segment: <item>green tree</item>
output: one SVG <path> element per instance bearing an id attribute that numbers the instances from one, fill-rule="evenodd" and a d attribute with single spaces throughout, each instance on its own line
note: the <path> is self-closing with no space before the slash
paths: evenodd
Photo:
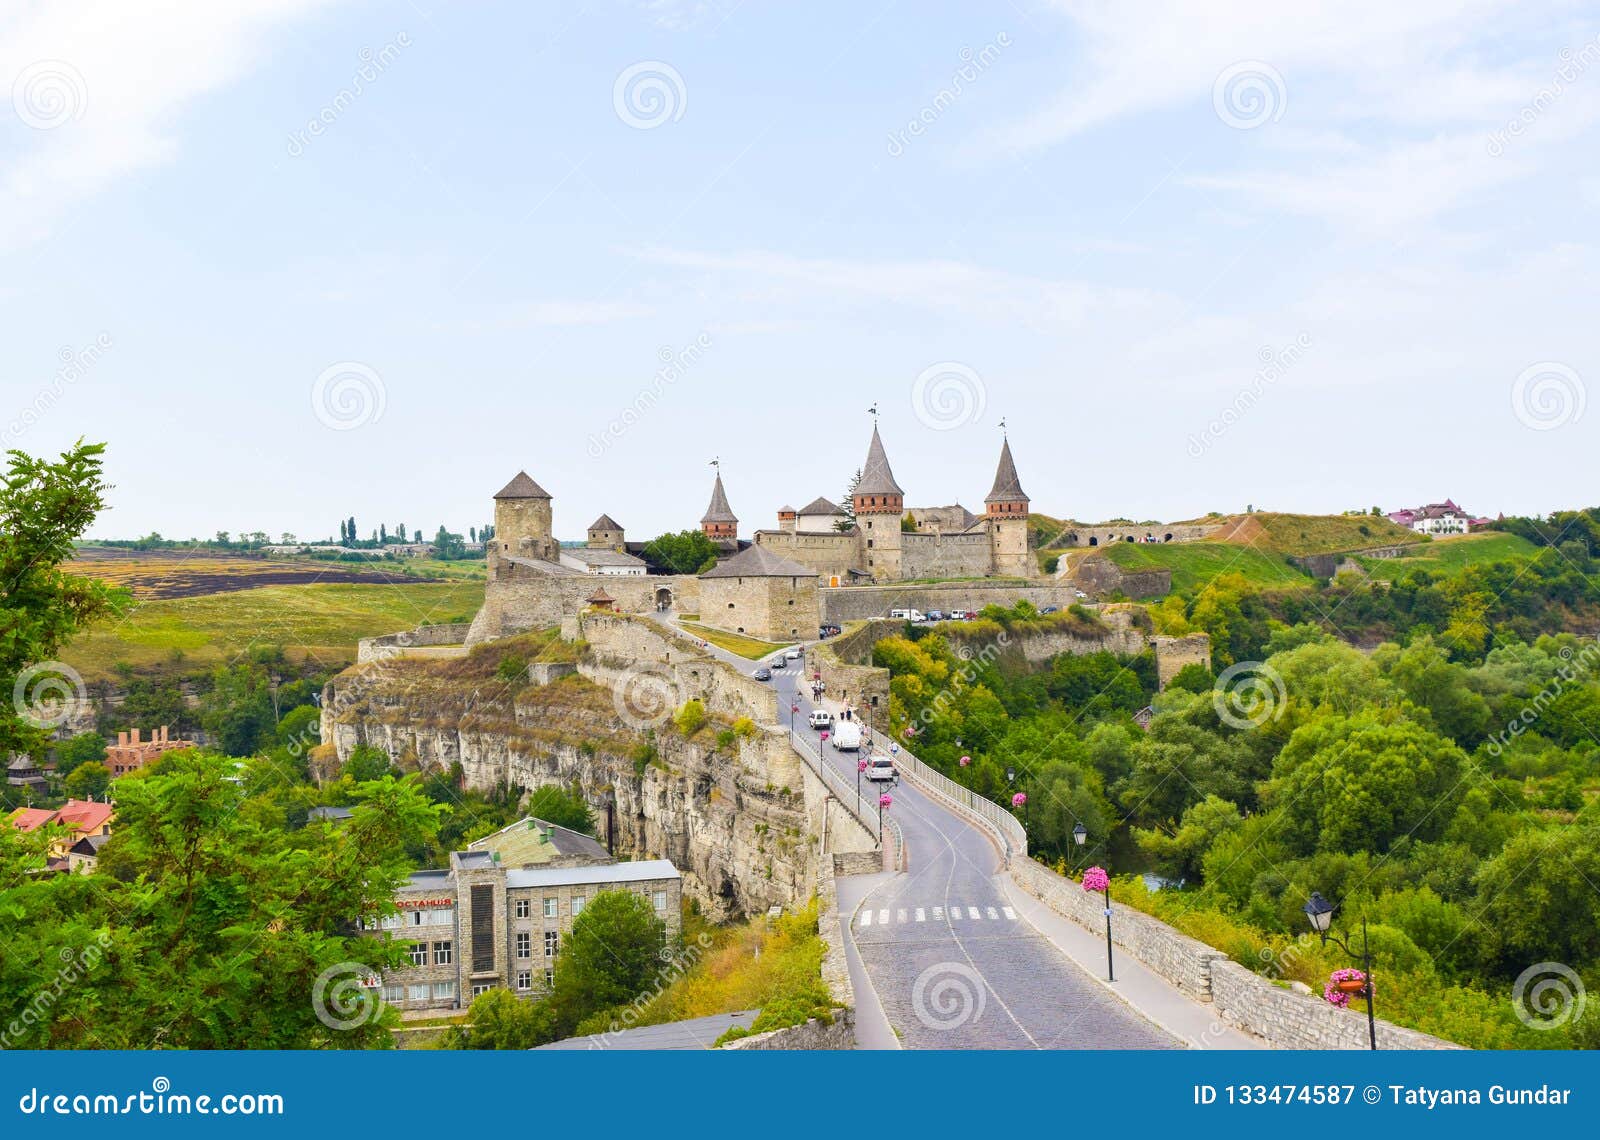
<path id="1" fill-rule="evenodd" d="M 391 771 L 392 765 L 390 756 L 383 749 L 366 745 L 358 745 L 352 751 L 343 768 L 343 774 L 360 783 L 380 779 L 388 775 Z"/>
<path id="2" fill-rule="evenodd" d="M 685 530 L 677 533 L 665 533 L 648 542 L 640 553 L 643 559 L 657 571 L 670 574 L 695 574 L 709 568 L 715 562 L 718 552 L 716 544 L 700 530 Z"/>
<path id="3" fill-rule="evenodd" d="M 80 628 L 127 606 L 128 594 L 96 580 L 64 572 L 63 565 L 73 557 L 74 543 L 94 521 L 104 505 L 106 488 L 102 470 L 103 444 L 84 444 L 81 440 L 54 462 L 35 459 L 20 451 L 9 451 L 7 468 L 0 478 L 0 694 L 0 756 L 14 752 L 42 755 L 48 739 L 42 697 L 53 697 L 76 685 L 72 676 L 53 666 L 60 650 Z"/>
<path id="4" fill-rule="evenodd" d="M 434 556 L 441 560 L 460 560 L 466 556 L 465 544 L 460 534 L 450 532 L 441 524 L 434 540 Z"/>
<path id="5" fill-rule="evenodd" d="M 211 741 L 227 755 L 239 757 L 252 755 L 272 742 L 276 735 L 276 722 L 269 678 L 265 669 L 252 663 L 220 667 L 213 673 L 211 690 L 202 698 L 200 721 Z"/>
<path id="6" fill-rule="evenodd" d="M 1600 895 L 1593 884 L 1600 882 L 1600 827 L 1575 825 L 1544 831 L 1526 831 L 1509 840 L 1501 854 L 1485 864 L 1477 876 L 1478 912 L 1490 956 L 1507 976 L 1540 961 L 1556 961 L 1574 965 L 1600 962 Z"/>
<path id="7" fill-rule="evenodd" d="M 85 761 L 76 767 L 66 778 L 63 785 L 64 790 L 69 797 L 77 799 L 103 798 L 109 786 L 110 780 L 110 772 L 106 765 L 97 761 Z"/>
<path id="8" fill-rule="evenodd" d="M 555 785 L 546 785 L 536 789 L 529 795 L 525 808 L 527 814 L 547 822 L 593 836 L 595 829 L 594 817 L 578 785 L 573 785 L 570 789 Z"/>
<path id="9" fill-rule="evenodd" d="M 526 1050 L 557 1040 L 559 1035 L 554 1008 L 550 1002 L 524 1000 L 503 988 L 495 987 L 474 998 L 469 1009 L 470 1029 L 456 1034 L 455 1047 L 490 1050 Z"/>
<path id="10" fill-rule="evenodd" d="M 590 1013 L 628 1003 L 650 989 L 659 970 L 666 939 L 665 925 L 645 898 L 630 891 L 614 890 L 599 892 L 582 910 L 557 957 L 553 998 L 565 1033 Z"/>
<path id="11" fill-rule="evenodd" d="M 58 776 L 67 777 L 80 765 L 87 762 L 102 762 L 107 758 L 106 740 L 97 733 L 87 732 L 75 736 L 56 746 L 56 763 Z"/>

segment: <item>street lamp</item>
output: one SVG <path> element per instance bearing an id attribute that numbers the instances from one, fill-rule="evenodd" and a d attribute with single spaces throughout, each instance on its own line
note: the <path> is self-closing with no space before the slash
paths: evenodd
<path id="1" fill-rule="evenodd" d="M 797 702 L 792 702 L 790 707 L 791 719 L 791 736 L 795 731 L 795 717 L 799 710 L 799 706 Z"/>
<path id="2" fill-rule="evenodd" d="M 868 766 L 868 761 L 865 759 L 858 759 L 857 768 L 857 780 L 856 791 L 858 802 L 861 800 L 861 776 Z M 880 812 L 880 823 L 881 821 L 881 810 Z"/>
<path id="3" fill-rule="evenodd" d="M 1362 919 L 1362 948 L 1359 954 L 1343 939 L 1331 932 L 1331 924 L 1335 906 L 1314 890 L 1303 909 L 1314 932 L 1319 935 L 1324 946 L 1331 941 L 1352 957 L 1359 957 L 1362 964 L 1363 983 L 1359 991 L 1366 1000 L 1369 1031 L 1369 1049 L 1377 1050 L 1372 975 L 1372 957 L 1368 940 L 1366 918 Z"/>
<path id="4" fill-rule="evenodd" d="M 1084 824 L 1080 821 L 1074 827 L 1072 833 L 1073 838 L 1076 845 L 1081 848 L 1086 844 L 1088 833 Z"/>
<path id="5" fill-rule="evenodd" d="M 1114 981 L 1114 967 L 1112 933 L 1112 910 L 1109 892 L 1109 873 L 1103 868 L 1094 865 L 1084 872 L 1082 883 L 1084 890 L 1103 892 L 1105 902 L 1104 913 L 1106 924 L 1106 936 L 1108 981 Z M 1086 845 L 1088 837 L 1088 830 L 1080 820 L 1075 826 L 1072 833 L 1075 844 L 1080 848 Z"/>
<path id="6" fill-rule="evenodd" d="M 888 793 L 882 793 L 878 798 L 878 802 L 879 844 L 882 845 L 883 833 L 883 811 L 893 803 L 892 796 Z"/>

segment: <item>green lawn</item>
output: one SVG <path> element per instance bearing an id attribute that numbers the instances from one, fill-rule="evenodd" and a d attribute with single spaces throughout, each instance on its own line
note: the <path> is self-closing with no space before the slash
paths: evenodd
<path id="1" fill-rule="evenodd" d="M 1398 559 L 1358 559 L 1371 576 L 1383 580 L 1391 580 L 1400 575 L 1419 568 L 1443 574 L 1455 574 L 1470 565 L 1529 557 L 1540 549 L 1534 544 L 1516 535 L 1491 531 L 1437 539 L 1418 546 L 1415 552 Z"/>
<path id="2" fill-rule="evenodd" d="M 1235 573 L 1260 586 L 1277 587 L 1312 586 L 1310 577 L 1289 564 L 1282 557 L 1262 553 L 1249 546 L 1230 543 L 1196 542 L 1163 544 L 1121 543 L 1103 548 L 1103 555 L 1127 571 L 1167 567 L 1171 572 L 1174 592 L 1190 592 L 1203 587 L 1223 573 Z"/>
<path id="3" fill-rule="evenodd" d="M 123 618 L 101 622 L 76 639 L 61 656 L 89 681 L 110 677 L 119 661 L 139 668 L 160 665 L 181 652 L 186 669 L 230 662 L 251 645 L 281 646 L 292 659 L 309 658 L 332 669 L 354 660 L 358 639 L 413 628 L 420 624 L 470 620 L 483 601 L 484 585 L 476 581 L 420 581 L 385 585 L 326 583 L 264 587 L 196 597 L 159 599 L 138 603 Z"/>
<path id="4" fill-rule="evenodd" d="M 751 660 L 757 660 L 771 655 L 792 643 L 772 643 L 700 625 L 679 621 L 680 628 L 714 645 Z"/>

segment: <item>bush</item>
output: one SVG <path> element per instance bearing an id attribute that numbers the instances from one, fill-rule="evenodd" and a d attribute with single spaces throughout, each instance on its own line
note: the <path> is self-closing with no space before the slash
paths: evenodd
<path id="1" fill-rule="evenodd" d="M 706 724 L 707 716 L 704 704 L 699 699 L 690 699 L 679 709 L 674 718 L 674 723 L 679 732 L 686 737 L 694 735 Z"/>

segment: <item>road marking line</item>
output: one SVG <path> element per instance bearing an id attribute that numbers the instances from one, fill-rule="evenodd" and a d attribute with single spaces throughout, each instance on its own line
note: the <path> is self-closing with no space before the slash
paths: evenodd
<path id="1" fill-rule="evenodd" d="M 931 909 L 935 920 L 941 920 L 944 916 L 944 911 L 942 906 L 936 906 Z"/>
<path id="2" fill-rule="evenodd" d="M 880 925 L 887 925 L 889 921 L 889 913 L 888 909 L 880 909 L 878 912 L 878 921 Z"/>
<path id="3" fill-rule="evenodd" d="M 872 910 L 864 910 L 861 915 L 860 925 L 864 928 L 871 926 L 873 917 Z"/>
<path id="4" fill-rule="evenodd" d="M 986 908 L 987 916 L 990 920 L 998 920 L 998 914 L 995 907 L 990 906 Z"/>
<path id="5" fill-rule="evenodd" d="M 951 920 L 958 920 L 965 918 L 962 909 L 958 906 L 951 906 L 948 911 L 948 915 Z"/>
<path id="6" fill-rule="evenodd" d="M 900 923 L 905 923 L 907 920 L 907 910 L 903 908 L 897 910 L 897 917 L 896 921 Z"/>
<path id="7" fill-rule="evenodd" d="M 976 907 L 969 907 L 968 909 L 971 918 L 975 920 L 981 920 L 982 916 L 978 908 Z"/>
<path id="8" fill-rule="evenodd" d="M 1011 921 L 1015 921 L 1017 916 L 1013 908 L 1008 906 L 1002 908 L 1006 918 Z"/>
<path id="9" fill-rule="evenodd" d="M 915 921 L 921 923 L 925 921 L 925 913 L 924 908 L 915 908 Z"/>

